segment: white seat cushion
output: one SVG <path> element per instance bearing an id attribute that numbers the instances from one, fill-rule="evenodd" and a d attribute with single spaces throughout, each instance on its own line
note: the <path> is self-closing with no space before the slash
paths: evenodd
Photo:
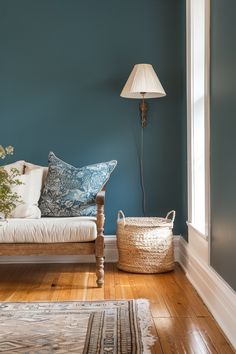
<path id="1" fill-rule="evenodd" d="M 62 218 L 46 217 L 47 218 L 35 219 L 9 219 L 7 223 L 3 226 L 0 226 L 0 243 L 50 243 L 73 242 L 87 242 L 95 240 L 97 236 L 96 221 L 96 217 L 66 217 Z"/>

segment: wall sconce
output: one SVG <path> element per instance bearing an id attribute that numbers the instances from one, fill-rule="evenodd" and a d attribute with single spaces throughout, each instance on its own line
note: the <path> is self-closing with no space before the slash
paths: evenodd
<path id="1" fill-rule="evenodd" d="M 151 64 L 136 64 L 133 69 L 120 95 L 122 97 L 126 98 L 141 99 L 139 106 L 141 120 L 141 124 L 142 128 L 146 127 L 147 123 L 148 104 L 145 99 L 153 98 L 157 98 L 165 96 L 166 94 L 153 68 Z"/>

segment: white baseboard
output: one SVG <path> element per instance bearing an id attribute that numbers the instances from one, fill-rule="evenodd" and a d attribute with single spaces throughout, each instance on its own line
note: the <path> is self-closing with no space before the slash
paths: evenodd
<path id="1" fill-rule="evenodd" d="M 180 237 L 176 249 L 176 259 L 184 269 L 187 277 L 194 287 L 206 305 L 233 346 L 236 349 L 236 294 L 232 288 L 206 263 L 199 258 L 194 251 L 182 237 Z"/>

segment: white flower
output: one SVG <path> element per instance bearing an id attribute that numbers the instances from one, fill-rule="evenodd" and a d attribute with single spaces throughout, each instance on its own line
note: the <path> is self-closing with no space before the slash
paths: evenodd
<path id="1" fill-rule="evenodd" d="M 1 144 L 0 147 L 0 158 L 4 159 L 6 155 L 6 152 L 3 146 Z"/>
<path id="2" fill-rule="evenodd" d="M 14 153 L 14 147 L 10 145 L 5 148 L 6 152 L 6 154 L 11 155 Z"/>

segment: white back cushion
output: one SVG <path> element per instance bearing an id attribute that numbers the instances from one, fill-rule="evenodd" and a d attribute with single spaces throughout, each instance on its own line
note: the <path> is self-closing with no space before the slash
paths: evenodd
<path id="1" fill-rule="evenodd" d="M 25 162 L 25 174 L 26 174 L 35 169 L 42 169 L 43 176 L 42 179 L 42 189 L 45 184 L 46 179 L 47 177 L 48 171 L 48 167 L 36 165 L 28 162 Z"/>
<path id="2" fill-rule="evenodd" d="M 23 183 L 13 187 L 13 191 L 17 193 L 21 199 L 23 203 L 19 203 L 13 211 L 11 215 L 12 218 L 34 218 L 36 219 L 41 217 L 41 212 L 38 207 L 38 203 L 40 196 L 42 187 L 43 173 L 43 169 L 39 168 L 34 169 L 24 174 L 19 176 L 18 179 Z"/>
<path id="3" fill-rule="evenodd" d="M 25 173 L 24 172 L 25 165 L 25 161 L 24 160 L 20 160 L 15 162 L 4 166 L 4 168 L 9 174 L 12 168 L 16 168 L 19 172 L 21 174 Z"/>

